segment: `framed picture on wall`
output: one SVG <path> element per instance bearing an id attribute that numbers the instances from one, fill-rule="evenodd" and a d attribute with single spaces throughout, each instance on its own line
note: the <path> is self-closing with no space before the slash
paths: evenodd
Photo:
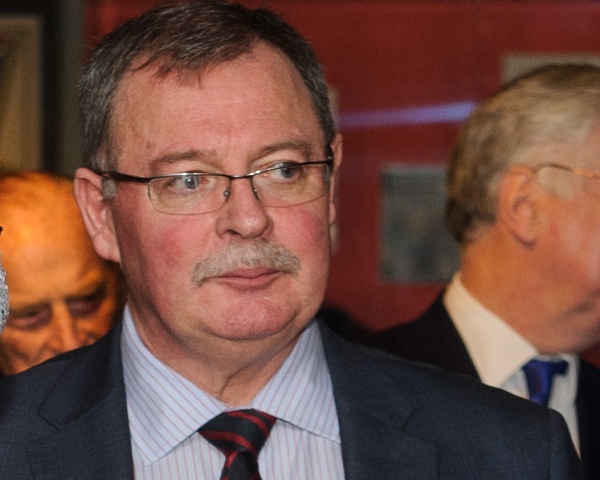
<path id="1" fill-rule="evenodd" d="M 21 15 L 1 14 L 0 19 L 0 166 L 2 170 L 35 170 L 41 166 L 42 119 L 41 98 L 42 66 L 41 60 L 42 22 L 41 17 L 34 15 Z"/>
<path id="2" fill-rule="evenodd" d="M 444 219 L 445 185 L 445 166 L 436 164 L 427 165 L 415 164 L 389 164 L 380 172 L 381 194 L 381 211 L 380 278 L 387 283 L 409 283 L 413 284 L 447 282 L 458 267 L 458 248 L 445 227 Z"/>
<path id="3" fill-rule="evenodd" d="M 0 0 L 0 136 L 0 168 L 19 169 L 36 169 L 71 174 L 81 163 L 81 146 L 76 105 L 76 87 L 83 56 L 83 22 L 84 0 Z"/>

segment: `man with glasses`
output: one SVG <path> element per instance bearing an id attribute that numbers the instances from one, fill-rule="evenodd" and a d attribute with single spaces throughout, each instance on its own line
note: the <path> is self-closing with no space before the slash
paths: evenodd
<path id="1" fill-rule="evenodd" d="M 341 139 L 334 130 L 325 80 L 313 50 L 292 28 L 270 11 L 217 1 L 168 3 L 122 26 L 101 43 L 85 69 L 80 91 L 85 149 L 90 168 L 77 170 L 75 192 L 98 253 L 121 264 L 130 292 L 122 322 L 110 335 L 88 348 L 0 383 L 0 478 L 147 479 L 425 479 L 581 479 L 580 467 L 561 416 L 480 384 L 347 344 L 313 319 L 325 294 L 331 244 L 330 229 L 335 219 L 334 182 L 341 160 Z"/>
<path id="2" fill-rule="evenodd" d="M 426 362 L 477 378 L 483 382 L 556 409 L 564 416 L 580 453 L 587 478 L 600 478 L 600 371 L 577 355 L 600 341 L 600 68 L 586 65 L 546 66 L 511 82 L 476 109 L 463 126 L 450 163 L 447 181 L 446 224 L 461 248 L 460 270 L 434 304 L 418 320 L 381 333 L 373 343 L 402 357 Z"/>

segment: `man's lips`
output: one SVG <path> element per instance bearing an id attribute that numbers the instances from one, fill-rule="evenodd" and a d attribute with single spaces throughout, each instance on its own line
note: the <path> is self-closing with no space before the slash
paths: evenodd
<path id="1" fill-rule="evenodd" d="M 215 280 L 250 287 L 260 287 L 269 283 L 283 273 L 276 269 L 265 267 L 254 267 L 252 268 L 240 268 L 224 273 L 212 278 Z"/>

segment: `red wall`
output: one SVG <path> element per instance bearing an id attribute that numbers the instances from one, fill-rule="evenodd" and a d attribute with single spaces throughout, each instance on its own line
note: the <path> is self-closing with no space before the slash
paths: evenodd
<path id="1" fill-rule="evenodd" d="M 600 5 L 590 2 L 436 1 L 248 0 L 249 5 L 266 5 L 281 13 L 311 41 L 325 66 L 329 82 L 337 90 L 340 115 L 387 109 L 407 108 L 465 101 L 478 102 L 497 88 L 500 82 L 502 57 L 508 53 L 600 53 Z M 344 163 L 340 178 L 339 247 L 334 259 L 328 299 L 332 303 L 345 309 L 359 322 L 372 329 L 380 329 L 409 319 L 426 307 L 442 285 L 413 285 L 383 284 L 378 275 L 379 209 L 378 171 L 384 164 L 395 162 L 446 162 L 457 130 L 456 122 L 421 125 L 402 125 L 344 130 Z M 158 2 L 154 0 L 88 0 L 87 17 L 88 44 L 127 18 Z"/>

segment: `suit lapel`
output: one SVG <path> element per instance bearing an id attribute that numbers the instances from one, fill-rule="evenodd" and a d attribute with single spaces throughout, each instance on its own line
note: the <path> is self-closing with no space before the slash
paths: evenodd
<path id="1" fill-rule="evenodd" d="M 58 433 L 41 439 L 30 444 L 28 450 L 32 470 L 36 479 L 42 480 L 59 479 L 96 480 L 112 478 L 122 480 L 133 479 L 133 471 L 131 466 L 131 445 L 128 431 L 124 431 L 116 425 L 114 415 L 109 406 L 105 405 L 86 417 L 70 424 L 61 429 Z"/>
<path id="2" fill-rule="evenodd" d="M 395 480 L 399 478 L 422 478 L 433 479 L 437 478 L 437 451 L 435 445 L 405 431 L 414 408 L 401 392 L 381 370 L 364 361 L 365 357 L 354 346 L 350 346 L 322 327 L 322 335 L 329 367 L 331 374 L 340 428 L 345 476 L 347 480 L 362 480 L 366 478 L 376 478 L 380 480 Z"/>
<path id="3" fill-rule="evenodd" d="M 415 358 L 410 359 L 421 361 L 435 365 L 449 371 L 465 374 L 475 378 L 480 379 L 474 364 L 462 339 L 443 303 L 443 293 L 437 297 L 435 302 L 411 325 L 406 326 L 407 332 L 402 333 L 405 343 L 409 343 L 414 351 Z M 413 335 L 419 339 L 411 338 Z"/>
<path id="4" fill-rule="evenodd" d="M 346 480 L 362 480 L 375 477 L 379 480 L 395 480 L 399 478 L 422 478 L 433 479 L 437 478 L 437 451 L 435 445 L 410 434 L 402 430 L 403 416 L 395 417 L 390 405 L 385 405 L 385 402 L 376 402 L 363 401 L 359 398 L 352 402 L 338 404 L 338 412 L 342 441 L 342 449 Z"/>
<path id="5" fill-rule="evenodd" d="M 61 479 L 94 480 L 113 478 L 121 480 L 133 479 L 131 448 L 120 354 L 120 325 L 106 337 L 77 357 L 58 379 L 39 410 L 40 416 L 56 429 L 56 433 L 41 438 L 28 444 L 28 453 L 35 478 L 40 480 Z"/>

